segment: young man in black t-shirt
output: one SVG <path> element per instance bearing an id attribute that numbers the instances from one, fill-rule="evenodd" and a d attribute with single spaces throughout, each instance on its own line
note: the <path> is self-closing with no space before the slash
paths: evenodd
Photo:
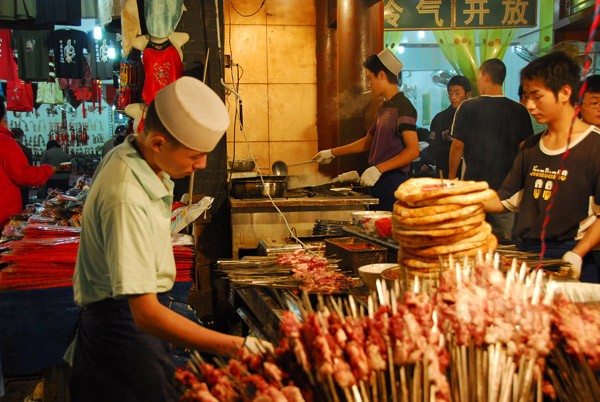
<path id="1" fill-rule="evenodd" d="M 452 129 L 452 143 L 449 156 L 449 179 L 456 178 L 459 163 L 463 154 L 466 167 L 464 180 L 486 181 L 492 189 L 496 190 L 500 187 L 514 160 L 521 142 L 534 133 L 529 115 L 524 105 L 503 96 L 502 85 L 506 75 L 506 67 L 500 59 L 489 59 L 482 64 L 478 72 L 477 85 L 481 96 L 466 100 L 459 106 L 456 112 Z M 500 216 L 487 216 L 486 220 L 491 224 L 493 232 L 501 244 L 512 243 L 511 234 L 514 218 L 513 214 L 508 213 Z"/>
<path id="2" fill-rule="evenodd" d="M 572 124 L 579 85 L 579 65 L 563 52 L 554 52 L 530 62 L 521 72 L 525 105 L 537 122 L 548 126 L 547 130 L 526 140 L 498 193 L 498 197 L 485 204 L 486 212 L 519 211 L 513 232 L 519 249 L 532 252 L 540 252 L 542 234 L 546 245 L 545 258 L 561 258 L 571 264 L 571 276 L 585 282 L 600 283 L 599 271 L 589 252 L 600 242 L 600 221 L 596 218 L 599 212 L 600 190 L 600 130 L 578 119 Z M 547 218 L 546 211 L 552 201 L 552 205 Z"/>

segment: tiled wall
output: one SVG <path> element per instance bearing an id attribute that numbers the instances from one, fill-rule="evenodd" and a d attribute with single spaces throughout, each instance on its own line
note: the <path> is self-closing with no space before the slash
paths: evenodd
<path id="1" fill-rule="evenodd" d="M 239 93 L 242 99 L 245 138 L 240 131 L 239 120 L 235 131 L 235 159 L 248 158 L 248 146 L 256 158 L 263 174 L 270 174 L 270 167 L 275 160 L 282 160 L 289 164 L 310 159 L 317 151 L 316 108 L 316 36 L 314 0 L 267 0 L 259 11 L 262 0 L 247 0 L 240 2 L 224 2 L 225 43 L 223 47 L 225 55 L 230 55 L 234 66 L 225 70 L 226 82 L 230 85 L 239 79 Z M 232 159 L 234 146 L 234 127 L 232 123 L 227 133 L 227 156 Z M 226 98 L 233 123 L 236 107 L 236 98 L 231 93 Z M 303 174 L 307 167 L 290 168 L 290 174 Z M 310 169 L 316 169 L 316 165 L 308 165 Z M 240 66 L 239 73 L 235 63 Z M 238 12 L 231 7 L 232 3 Z"/>

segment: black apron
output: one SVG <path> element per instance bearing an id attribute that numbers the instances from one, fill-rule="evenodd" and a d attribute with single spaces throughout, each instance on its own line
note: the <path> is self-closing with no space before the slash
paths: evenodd
<path id="1" fill-rule="evenodd" d="M 105 402 L 110 401 L 133 402 L 160 402 L 175 401 L 179 398 L 174 377 L 175 366 L 172 361 L 172 349 L 169 343 L 140 331 L 135 323 L 127 300 L 106 299 L 83 307 L 77 325 L 77 339 L 71 375 L 69 380 L 73 402 Z M 161 303 L 168 302 L 168 296 L 159 295 Z"/>

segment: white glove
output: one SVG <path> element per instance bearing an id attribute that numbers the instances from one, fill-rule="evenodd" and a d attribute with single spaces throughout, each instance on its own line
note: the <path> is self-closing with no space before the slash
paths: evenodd
<path id="1" fill-rule="evenodd" d="M 335 155 L 333 154 L 331 149 L 327 149 L 319 152 L 311 159 L 321 164 L 328 164 L 332 162 L 332 161 L 335 157 Z"/>
<path id="2" fill-rule="evenodd" d="M 378 181 L 382 174 L 375 166 L 370 167 L 364 171 L 360 179 L 360 184 L 363 186 L 371 187 L 372 186 Z"/>
<path id="3" fill-rule="evenodd" d="M 263 353 L 272 353 L 274 350 L 274 346 L 268 341 L 264 340 L 251 336 L 247 336 L 244 341 L 243 348 L 247 351 L 252 354 Z"/>
<path id="4" fill-rule="evenodd" d="M 582 257 L 576 253 L 572 251 L 568 251 L 563 255 L 562 260 L 566 262 L 570 263 L 569 277 L 573 279 L 579 279 L 581 274 L 582 262 Z"/>

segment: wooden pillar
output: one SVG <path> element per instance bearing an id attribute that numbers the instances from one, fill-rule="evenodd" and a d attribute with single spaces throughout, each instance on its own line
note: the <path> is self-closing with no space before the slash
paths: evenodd
<path id="1" fill-rule="evenodd" d="M 316 24 L 316 55 L 317 77 L 317 116 L 318 150 L 333 148 L 338 145 L 337 138 L 338 127 L 337 110 L 337 49 L 336 26 L 336 13 L 335 0 L 315 0 Z M 324 174 L 332 177 L 337 174 L 336 163 L 320 166 L 320 171 Z"/>
<path id="2" fill-rule="evenodd" d="M 325 149 L 349 143 L 362 137 L 372 122 L 373 99 L 368 95 L 362 95 L 368 88 L 366 76 L 362 63 L 370 55 L 383 50 L 383 1 L 365 0 L 330 0 L 327 2 L 315 1 L 317 13 L 317 80 L 319 149 Z M 331 167 L 322 166 L 321 170 L 332 175 L 352 170 L 363 171 L 367 166 L 367 154 L 359 154 L 335 159 Z M 331 1 L 337 3 L 335 9 L 335 18 L 331 18 Z"/>

